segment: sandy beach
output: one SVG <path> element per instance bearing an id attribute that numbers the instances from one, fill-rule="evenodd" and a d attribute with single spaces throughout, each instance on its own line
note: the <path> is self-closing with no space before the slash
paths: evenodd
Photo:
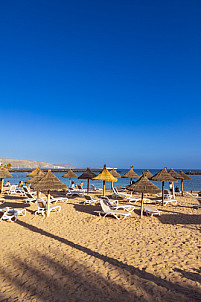
<path id="1" fill-rule="evenodd" d="M 99 217 L 100 206 L 83 205 L 84 197 L 69 198 L 67 204 L 59 203 L 62 208 L 60 213 L 53 213 L 47 218 L 33 214 L 37 208 L 35 204 L 28 204 L 24 202 L 25 198 L 18 195 L 6 196 L 7 202 L 3 206 L 26 208 L 27 212 L 26 216 L 19 216 L 15 223 L 1 222 L 0 228 L 1 240 L 0 267 L 1 301 L 124 301 L 201 301 L 201 242 L 200 238 L 201 210 L 196 208 L 198 202 L 196 198 L 190 197 L 177 197 L 178 206 L 169 205 L 165 207 L 159 205 L 155 206 L 163 211 L 160 217 L 144 217 L 140 220 L 140 203 L 135 204 L 136 207 L 130 218 L 120 221 L 112 217 Z M 93 192 L 92 196 L 99 196 Z"/>

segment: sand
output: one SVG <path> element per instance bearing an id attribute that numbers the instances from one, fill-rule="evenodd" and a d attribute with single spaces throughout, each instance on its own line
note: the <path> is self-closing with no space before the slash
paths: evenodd
<path id="1" fill-rule="evenodd" d="M 196 209 L 198 202 L 194 197 L 177 197 L 178 205 L 174 206 L 170 205 L 163 207 L 159 205 L 155 206 L 163 211 L 160 217 L 145 217 L 140 220 L 140 203 L 136 204 L 135 210 L 131 217 L 123 221 L 119 221 L 111 217 L 98 217 L 100 206 L 83 205 L 84 197 L 70 198 L 67 204 L 59 203 L 62 208 L 60 213 L 53 213 L 47 218 L 33 214 L 36 209 L 36 204 L 26 204 L 23 197 L 15 195 L 16 196 L 6 196 L 7 200 L 6 205 L 27 209 L 26 217 L 20 216 L 16 223 L 10 223 L 4 221 L 0 223 L 1 244 L 0 263 L 0 301 L 138 301 L 201 301 L 201 242 L 200 238 L 201 224 L 201 209 Z"/>

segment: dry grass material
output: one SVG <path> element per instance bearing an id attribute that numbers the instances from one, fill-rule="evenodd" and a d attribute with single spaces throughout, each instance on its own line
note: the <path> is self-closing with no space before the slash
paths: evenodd
<path id="1" fill-rule="evenodd" d="M 3 167 L 0 167 L 0 179 L 11 178 L 13 177 L 9 171 L 7 171 L 9 170 Z"/>
<path id="2" fill-rule="evenodd" d="M 78 178 L 78 175 L 76 173 L 75 174 L 71 168 L 69 171 L 68 171 L 63 175 L 62 176 L 62 177 L 69 178 Z"/>
<path id="3" fill-rule="evenodd" d="M 45 191 L 46 190 L 60 190 L 65 189 L 68 187 L 58 179 L 51 171 L 52 170 L 48 170 L 48 171 L 45 176 L 41 178 L 42 179 L 34 183 L 32 183 L 32 188 L 35 190 Z"/>
<path id="4" fill-rule="evenodd" d="M 192 180 L 192 178 L 190 177 L 181 170 L 180 169 L 180 174 L 182 177 L 182 179 L 188 180 Z"/>
<path id="5" fill-rule="evenodd" d="M 88 167 L 87 170 L 77 178 L 80 179 L 91 179 L 97 176 L 96 175 L 94 172 L 92 172 Z"/>
<path id="6" fill-rule="evenodd" d="M 37 182 L 42 179 L 45 175 L 45 173 L 43 171 L 39 170 L 37 175 L 26 181 L 25 183 L 32 184 L 36 183 Z"/>
<path id="7" fill-rule="evenodd" d="M 144 193 L 149 193 L 156 194 L 161 192 L 161 190 L 156 186 L 148 180 L 147 176 L 147 172 L 143 172 L 143 174 L 140 179 L 133 184 L 132 184 L 128 186 L 127 187 L 128 190 L 133 192 Z"/>
<path id="8" fill-rule="evenodd" d="M 171 168 L 169 172 L 168 173 L 173 177 L 177 179 L 184 179 L 182 175 L 178 173 Z"/>
<path id="9" fill-rule="evenodd" d="M 100 173 L 95 177 L 92 179 L 95 180 L 110 181 L 114 182 L 118 181 L 117 180 L 107 169 L 105 164 L 104 167 L 101 173 Z"/>
<path id="10" fill-rule="evenodd" d="M 116 178 L 122 177 L 121 176 L 114 168 L 110 170 L 110 173 Z"/>
<path id="11" fill-rule="evenodd" d="M 161 170 L 151 178 L 151 180 L 156 181 L 172 182 L 177 182 L 177 179 L 176 179 L 170 175 L 167 171 L 167 170 L 166 166 L 165 168 Z"/>
<path id="12" fill-rule="evenodd" d="M 133 179 L 141 177 L 136 173 L 133 171 L 133 166 L 131 166 L 131 169 L 126 173 L 122 176 L 120 177 L 124 178 L 128 178 Z"/>
<path id="13" fill-rule="evenodd" d="M 1 222 L 0 234 L 1 240 L 0 267 L 1 301 L 39 302 L 90 301 L 106 302 L 115 301 L 141 302 L 148 301 L 175 301 L 179 302 L 200 301 L 201 293 L 201 243 L 200 238 L 201 226 L 201 209 L 196 208 L 198 203 L 195 198 L 178 197 L 178 205 L 164 207 L 156 205 L 158 209 L 162 211 L 161 217 L 144 217 L 140 219 L 139 212 L 140 204 L 136 204 L 135 210 L 130 218 L 120 222 L 112 217 L 99 217 L 100 206 L 83 205 L 84 197 L 71 198 L 67 204 L 61 203 L 61 213 L 53 213 L 47 218 L 33 214 L 37 208 L 35 204 L 26 204 L 22 196 L 6 196 L 7 201 L 6 206 L 12 206 L 27 209 L 27 216 L 19 216 L 16 223 Z M 60 192 L 52 192 L 55 196 L 59 197 Z M 89 193 L 95 198 L 99 198 L 99 195 Z M 107 195 L 112 194 L 108 190 Z"/>
<path id="14" fill-rule="evenodd" d="M 44 176 L 46 174 L 40 169 L 42 168 L 38 167 L 36 168 L 30 173 L 25 176 L 29 177 L 33 177 L 37 175 L 39 175 L 37 174 L 42 172 Z"/>

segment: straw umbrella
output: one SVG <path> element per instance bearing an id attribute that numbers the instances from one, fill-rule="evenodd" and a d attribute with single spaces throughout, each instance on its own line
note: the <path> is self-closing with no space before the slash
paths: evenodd
<path id="1" fill-rule="evenodd" d="M 109 172 L 116 178 L 118 178 L 122 176 L 115 170 L 117 169 L 112 168 Z M 111 191 L 113 188 L 113 180 L 111 183 Z"/>
<path id="2" fill-rule="evenodd" d="M 45 176 L 45 173 L 41 170 L 39 170 L 37 175 L 33 177 L 25 182 L 26 184 L 29 183 L 27 184 L 32 184 L 32 185 L 36 183 L 40 180 Z M 39 198 L 39 189 L 37 189 L 37 198 Z"/>
<path id="3" fill-rule="evenodd" d="M 39 173 L 39 171 L 42 171 L 40 167 L 35 168 L 33 171 L 26 175 L 28 177 L 33 177 L 36 176 Z M 43 172 L 44 173 L 44 172 Z M 44 175 L 45 175 L 45 174 Z"/>
<path id="4" fill-rule="evenodd" d="M 105 181 L 117 181 L 117 177 L 116 179 L 107 169 L 105 164 L 104 167 L 101 173 L 99 173 L 95 178 L 94 176 L 93 180 L 102 180 L 103 182 L 103 196 L 105 196 Z"/>
<path id="5" fill-rule="evenodd" d="M 181 178 L 181 183 L 182 195 L 183 197 L 183 182 L 184 178 L 186 180 L 192 180 L 192 178 L 190 177 L 181 170 L 180 169 L 180 174 L 183 178 L 182 180 Z"/>
<path id="6" fill-rule="evenodd" d="M 49 191 L 48 192 L 47 197 L 47 216 L 49 216 L 50 195 L 50 190 L 56 190 L 65 189 L 68 187 L 63 183 L 52 173 L 50 169 L 49 169 L 45 176 L 43 177 L 37 182 L 33 184 L 32 185 L 33 189 L 40 190 L 40 191 L 45 190 Z"/>
<path id="7" fill-rule="evenodd" d="M 131 166 L 131 169 L 126 173 L 122 176 L 120 177 L 125 178 L 130 178 L 130 184 L 132 184 L 132 179 L 134 178 L 135 179 L 140 177 L 140 176 L 136 174 L 133 170 L 133 166 Z"/>
<path id="8" fill-rule="evenodd" d="M 62 176 L 62 177 L 69 178 L 69 189 L 70 187 L 71 178 L 78 178 L 78 175 L 74 173 L 72 169 L 71 169 L 68 171 L 63 175 Z"/>
<path id="9" fill-rule="evenodd" d="M 87 185 L 87 193 L 89 193 L 89 180 L 97 176 L 96 175 L 94 172 L 92 172 L 88 167 L 87 169 L 83 174 L 78 177 L 78 179 L 86 179 L 88 180 Z"/>
<path id="10" fill-rule="evenodd" d="M 147 173 L 143 171 L 143 173 L 139 180 L 135 182 L 135 183 L 128 186 L 127 185 L 127 189 L 133 192 L 135 192 L 142 193 L 141 206 L 141 219 L 143 216 L 143 194 L 145 193 L 149 193 L 156 194 L 161 192 L 161 190 L 159 188 L 149 181 L 147 177 L 148 173 Z"/>
<path id="11" fill-rule="evenodd" d="M 182 176 L 174 170 L 173 171 L 172 167 L 168 173 L 173 177 L 177 179 L 184 179 L 183 176 Z M 174 185 L 172 181 L 173 195 L 174 197 L 175 195 Z"/>
<path id="12" fill-rule="evenodd" d="M 161 170 L 151 178 L 151 180 L 156 181 L 162 181 L 162 205 L 164 205 L 164 182 L 177 182 L 177 179 L 176 179 L 170 175 L 167 171 L 167 167 L 165 167 L 165 168 Z"/>
<path id="13" fill-rule="evenodd" d="M 148 170 L 144 171 L 143 171 L 141 176 L 140 177 L 144 176 L 143 175 L 143 173 L 146 173 L 147 178 L 150 179 L 152 179 L 150 178 L 154 175 Z"/>
<path id="14" fill-rule="evenodd" d="M 0 167 L 0 193 L 3 193 L 3 182 L 5 178 L 11 178 L 13 177 L 9 171 L 7 171 L 9 170 L 3 167 Z"/>

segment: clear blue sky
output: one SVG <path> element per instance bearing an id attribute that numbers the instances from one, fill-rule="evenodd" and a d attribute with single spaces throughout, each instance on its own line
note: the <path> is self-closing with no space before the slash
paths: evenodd
<path id="1" fill-rule="evenodd" d="M 0 124 L 1 130 L 0 157 L 40 160 L 55 163 L 69 162 L 77 166 L 102 167 L 104 163 L 110 166 L 126 168 L 133 164 L 135 168 L 158 168 L 166 166 L 176 168 L 201 168 L 201 12 L 201 2 L 197 0 L 193 1 L 177 0 L 166 1 L 104 0 L 99 1 L 23 0 L 7 0 L 0 3 L 0 26 L 1 30 L 0 49 L 1 64 L 0 73 Z"/>

